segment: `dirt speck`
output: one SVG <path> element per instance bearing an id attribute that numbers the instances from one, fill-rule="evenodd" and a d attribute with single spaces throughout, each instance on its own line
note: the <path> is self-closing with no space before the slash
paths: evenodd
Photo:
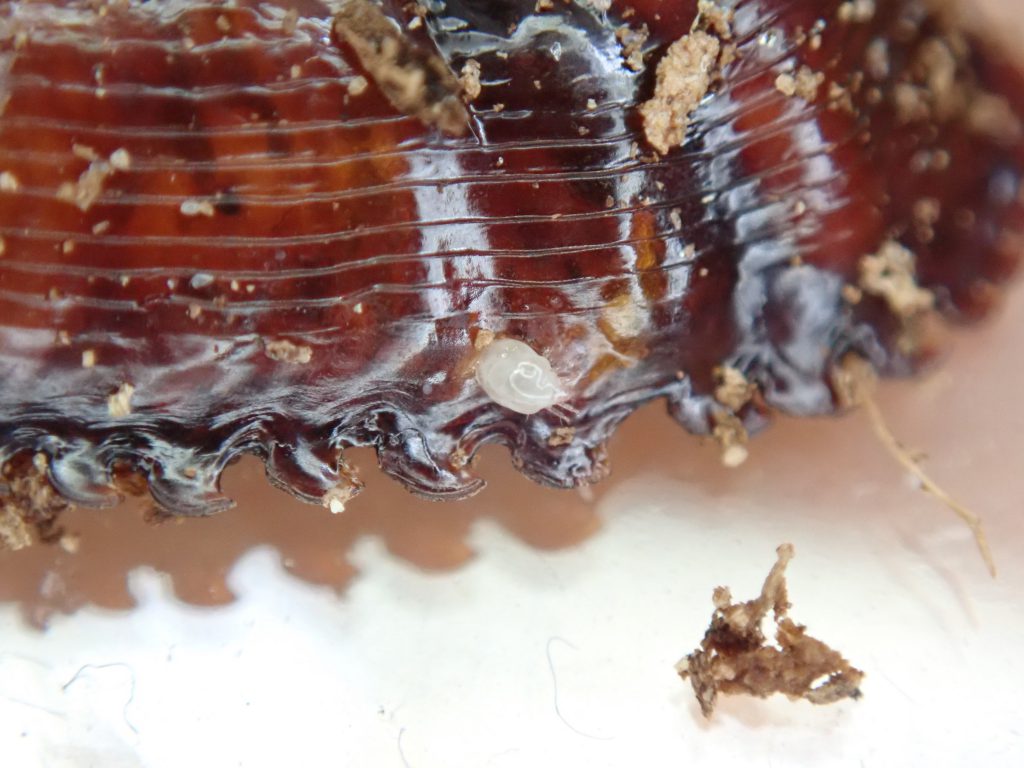
<path id="1" fill-rule="evenodd" d="M 108 159 L 101 158 L 88 146 L 75 144 L 72 148 L 73 154 L 89 161 L 89 165 L 79 176 L 76 182 L 65 182 L 59 185 L 56 194 L 57 199 L 76 206 L 83 211 L 88 211 L 101 195 L 108 178 L 116 172 L 130 170 L 132 157 L 123 147 L 115 150 Z"/>
<path id="2" fill-rule="evenodd" d="M 633 71 L 642 71 L 644 67 L 644 49 L 650 34 L 646 23 L 636 29 L 625 23 L 615 30 L 616 38 L 621 46 L 621 56 L 626 66 Z"/>
<path id="3" fill-rule="evenodd" d="M 21 184 L 16 175 L 10 171 L 2 171 L 0 174 L 0 191 L 7 192 L 17 192 L 20 188 Z"/>
<path id="4" fill-rule="evenodd" d="M 290 364 L 307 364 L 312 360 L 313 352 L 311 347 L 297 344 L 285 339 L 277 340 L 264 340 L 264 352 L 267 357 L 273 360 Z"/>
<path id="5" fill-rule="evenodd" d="M 722 463 L 726 468 L 734 469 L 744 464 L 749 456 L 747 445 L 749 438 L 747 431 L 742 422 L 732 411 L 724 409 L 716 409 L 712 414 L 713 427 L 712 434 L 720 446 Z"/>
<path id="6" fill-rule="evenodd" d="M 492 343 L 495 338 L 495 334 L 488 329 L 482 328 L 477 330 L 473 340 L 473 345 L 476 350 L 482 350 Z"/>
<path id="7" fill-rule="evenodd" d="M 470 102 L 476 99 L 480 94 L 482 90 L 480 79 L 481 71 L 481 65 L 476 59 L 468 59 L 464 64 L 460 73 L 459 83 L 462 88 L 465 100 Z"/>
<path id="8" fill-rule="evenodd" d="M 182 215 L 190 217 L 203 216 L 211 218 L 215 215 L 215 209 L 213 205 L 209 200 L 194 198 L 187 198 L 181 202 L 179 209 Z"/>
<path id="9" fill-rule="evenodd" d="M 361 75 L 357 75 L 350 79 L 347 86 L 347 90 L 350 96 L 357 97 L 365 93 L 369 85 L 367 79 Z"/>
<path id="10" fill-rule="evenodd" d="M 918 285 L 915 275 L 915 258 L 913 253 L 896 241 L 890 240 L 882 244 L 877 253 L 862 257 L 859 266 L 859 287 L 867 294 L 879 297 L 885 300 L 894 314 L 903 319 L 908 319 L 920 313 L 931 309 L 934 304 L 934 295 Z"/>
<path id="11" fill-rule="evenodd" d="M 570 426 L 563 426 L 553 430 L 547 441 L 550 447 L 558 447 L 571 444 L 575 437 L 575 429 Z"/>
<path id="12" fill-rule="evenodd" d="M 733 411 L 738 411 L 750 401 L 756 390 L 756 385 L 750 382 L 740 370 L 729 366 L 722 366 L 715 371 L 716 383 L 714 394 L 717 401 Z"/>
<path id="13" fill-rule="evenodd" d="M 335 35 L 353 50 L 362 66 L 395 109 L 445 133 L 457 136 L 464 135 L 468 129 L 468 114 L 462 101 L 460 84 L 440 56 L 415 43 L 376 5 L 368 0 L 343 0 L 334 20 Z"/>
<path id="14" fill-rule="evenodd" d="M 850 0 L 841 4 L 837 10 L 837 18 L 841 21 L 847 23 L 865 23 L 869 21 L 874 17 L 876 10 L 875 0 Z"/>
<path id="15" fill-rule="evenodd" d="M 808 66 L 802 66 L 794 73 L 782 73 L 775 79 L 775 86 L 778 91 L 789 97 L 798 97 L 808 102 L 814 102 L 817 98 L 819 90 L 825 79 L 825 74 L 811 70 Z"/>
<path id="16" fill-rule="evenodd" d="M 135 391 L 135 387 L 131 384 L 127 383 L 123 383 L 115 393 L 111 394 L 108 398 L 108 409 L 109 415 L 113 418 L 122 418 L 131 414 L 132 410 L 131 401 Z"/>

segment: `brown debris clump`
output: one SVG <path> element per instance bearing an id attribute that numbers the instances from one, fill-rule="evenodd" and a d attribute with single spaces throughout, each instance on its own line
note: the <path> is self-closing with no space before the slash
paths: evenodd
<path id="1" fill-rule="evenodd" d="M 720 446 L 722 464 L 729 468 L 735 468 L 743 464 L 749 456 L 747 445 L 749 436 L 741 418 L 737 414 L 757 395 L 757 385 L 749 380 L 739 369 L 729 366 L 721 366 L 714 370 L 715 383 L 714 398 L 724 408 L 714 408 L 711 412 L 712 435 Z"/>
<path id="2" fill-rule="evenodd" d="M 958 18 L 950 3 L 934 3 L 944 30 L 941 34 L 927 39 L 918 47 L 911 69 L 912 82 L 901 82 L 892 89 L 890 96 L 902 123 L 933 120 L 941 123 L 962 119 L 971 131 L 989 140 L 1005 144 L 1017 143 L 1024 132 L 1024 126 L 1014 113 L 1005 97 L 985 90 L 979 82 L 968 74 L 968 47 L 961 28 L 971 28 L 974 22 L 969 18 Z"/>
<path id="3" fill-rule="evenodd" d="M 1024 133 L 1024 127 L 1004 96 L 981 92 L 974 95 L 967 114 L 968 127 L 976 134 L 1008 145 L 1018 141 Z"/>
<path id="4" fill-rule="evenodd" d="M 722 64 L 723 40 L 730 38 L 729 15 L 713 3 L 706 1 L 699 3 L 699 13 L 690 32 L 672 44 L 657 66 L 655 92 L 651 99 L 640 106 L 646 140 L 662 155 L 683 144 L 690 117 L 708 92 Z"/>
<path id="5" fill-rule="evenodd" d="M 568 426 L 562 426 L 554 429 L 547 442 L 550 447 L 558 447 L 570 445 L 575 438 L 575 428 Z"/>
<path id="6" fill-rule="evenodd" d="M 480 78 L 482 70 L 480 64 L 477 60 L 470 58 L 465 63 L 461 70 L 459 81 L 466 101 L 471 102 L 481 95 L 482 89 Z"/>
<path id="7" fill-rule="evenodd" d="M 882 299 L 902 325 L 896 341 L 897 350 L 905 356 L 925 359 L 942 349 L 946 327 L 935 307 L 935 297 L 932 291 L 920 286 L 916 278 L 915 254 L 893 239 L 882 244 L 877 252 L 862 257 L 858 265 L 859 271 L 856 294 L 850 293 L 851 297 L 869 295 Z M 942 209 L 922 199 L 915 207 L 915 235 L 925 242 L 934 238 L 934 228 Z"/>
<path id="8" fill-rule="evenodd" d="M 805 66 L 801 66 L 794 74 L 788 73 L 782 73 L 775 79 L 775 86 L 778 91 L 789 97 L 798 97 L 808 102 L 814 102 L 817 98 L 821 86 L 825 80 L 824 73 L 816 72 Z"/>
<path id="9" fill-rule="evenodd" d="M 709 90 L 721 48 L 718 38 L 699 30 L 683 37 L 671 45 L 657 68 L 655 92 L 653 98 L 640 106 L 646 139 L 659 153 L 666 154 L 673 148 L 682 145 L 691 115 Z"/>
<path id="10" fill-rule="evenodd" d="M 626 66 L 633 71 L 642 71 L 644 67 L 644 48 L 650 35 L 648 27 L 645 23 L 636 29 L 626 24 L 616 28 L 615 36 L 622 47 L 622 58 Z"/>
<path id="11" fill-rule="evenodd" d="M 735 412 L 741 410 L 753 397 L 756 391 L 756 385 L 748 380 L 742 371 L 730 366 L 723 366 L 715 370 L 716 384 L 714 395 L 716 400 L 723 405 Z"/>
<path id="12" fill-rule="evenodd" d="M 396 110 L 419 119 L 424 125 L 436 127 L 445 133 L 456 136 L 464 135 L 468 129 L 468 114 L 462 100 L 460 83 L 438 54 L 428 52 L 408 38 L 376 5 L 368 0 L 344 0 L 334 20 L 335 34 L 352 48 L 363 67 Z"/>
<path id="13" fill-rule="evenodd" d="M 934 295 L 929 291 L 920 287 L 916 279 L 914 254 L 897 242 L 891 240 L 884 243 L 876 254 L 863 257 L 860 262 L 859 286 L 865 293 L 884 299 L 894 314 L 903 319 L 908 319 L 931 309 L 934 304 Z"/>
<path id="14" fill-rule="evenodd" d="M 48 461 L 44 454 L 40 453 L 30 458 L 25 456 L 14 459 L 0 468 L 0 549 L 19 550 L 30 546 L 37 541 L 54 541 L 59 539 L 62 533 L 55 523 L 61 513 L 70 508 L 70 504 L 60 497 L 47 478 Z"/>
<path id="15" fill-rule="evenodd" d="M 88 211 L 101 196 L 107 179 L 116 172 L 129 170 L 131 163 L 131 156 L 122 148 L 112 153 L 108 159 L 102 159 L 90 148 L 80 145 L 75 145 L 72 150 L 75 155 L 89 161 L 89 165 L 80 175 L 76 182 L 64 182 L 58 188 L 56 195 L 59 200 L 75 205 L 82 211 Z"/>
<path id="16" fill-rule="evenodd" d="M 744 694 L 765 698 L 775 693 L 782 693 L 793 699 L 804 699 L 815 704 L 827 704 L 861 696 L 859 687 L 865 675 L 824 643 L 807 635 L 805 627 L 794 622 L 785 615 L 791 606 L 788 600 L 784 570 L 795 553 L 791 544 L 783 544 L 777 548 L 778 559 L 766 579 L 758 598 L 734 604 L 728 587 L 717 587 L 712 595 L 715 608 L 711 623 L 699 648 L 681 660 L 675 667 L 682 680 L 689 679 L 705 717 L 712 715 L 719 694 Z M 768 645 L 760 624 L 771 610 L 776 624 L 776 646 Z M 814 683 L 823 677 L 825 682 Z"/>
<path id="17" fill-rule="evenodd" d="M 718 443 L 721 450 L 721 462 L 726 468 L 734 469 L 745 463 L 749 456 L 747 445 L 749 437 L 741 419 L 732 412 L 724 409 L 716 409 L 711 412 L 712 424 L 712 435 Z"/>

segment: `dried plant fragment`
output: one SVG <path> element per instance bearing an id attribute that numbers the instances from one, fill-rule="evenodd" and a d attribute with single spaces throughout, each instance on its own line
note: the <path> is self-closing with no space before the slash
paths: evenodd
<path id="1" fill-rule="evenodd" d="M 778 559 L 765 580 L 759 598 L 734 604 L 728 587 L 717 587 L 712 595 L 715 609 L 710 625 L 699 649 L 680 660 L 676 669 L 681 678 L 690 680 L 704 716 L 711 717 L 719 694 L 744 694 L 765 698 L 775 693 L 782 693 L 793 699 L 803 698 L 815 704 L 827 704 L 850 698 L 859 698 L 863 672 L 853 667 L 838 653 L 822 642 L 807 635 L 805 627 L 795 623 L 786 616 L 789 608 L 784 570 L 795 553 L 791 544 L 783 544 L 777 548 Z M 775 646 L 768 645 L 760 626 L 770 609 L 773 613 L 776 625 Z M 814 685 L 823 676 L 824 682 Z"/>
<path id="2" fill-rule="evenodd" d="M 900 443 L 893 433 L 874 397 L 874 393 L 877 386 L 877 375 L 869 363 L 861 357 L 852 354 L 846 356 L 838 367 L 833 370 L 832 382 L 839 404 L 845 408 L 863 407 L 867 412 L 875 435 L 894 459 L 916 478 L 923 490 L 936 498 L 951 510 L 970 528 L 977 547 L 992 577 L 997 575 L 995 561 L 986 537 L 981 519 L 972 511 L 959 502 L 935 482 L 919 464 L 919 458 Z"/>
<path id="3" fill-rule="evenodd" d="M 460 97 L 460 83 L 439 55 L 425 51 L 403 35 L 394 23 L 386 17 L 379 7 L 368 0 L 345 0 L 335 18 L 334 29 L 338 37 L 349 45 L 381 91 L 398 111 L 417 118 L 426 125 L 436 127 L 446 134 L 461 137 L 468 129 L 468 114 Z"/>
<path id="4" fill-rule="evenodd" d="M 750 382 L 740 370 L 730 366 L 724 366 L 715 372 L 716 378 L 715 398 L 720 403 L 733 411 L 737 412 L 750 401 L 756 390 L 756 385 Z"/>

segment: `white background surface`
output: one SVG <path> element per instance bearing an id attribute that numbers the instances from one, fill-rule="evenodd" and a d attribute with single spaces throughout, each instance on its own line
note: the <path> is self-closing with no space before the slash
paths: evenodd
<path id="1" fill-rule="evenodd" d="M 72 515 L 68 523 L 83 536 L 77 555 L 54 549 L 0 555 L 0 765 L 176 768 L 183 766 L 718 766 L 1015 766 L 1024 764 L 1024 466 L 1024 286 L 1018 285 L 995 321 L 955 336 L 952 358 L 926 380 L 886 385 L 880 399 L 899 437 L 928 451 L 931 473 L 984 516 L 1001 574 L 990 581 L 963 525 L 912 486 L 874 440 L 863 416 L 824 422 L 781 422 L 754 442 L 750 462 L 735 473 L 721 469 L 713 446 L 701 446 L 654 407 L 635 416 L 612 445 L 613 474 L 593 500 L 536 488 L 509 470 L 501 451 L 486 452 L 484 471 L 494 482 L 479 498 L 454 506 L 415 501 L 386 481 L 371 475 L 369 492 L 338 518 L 270 491 L 253 462 L 233 469 L 226 485 L 242 506 L 215 520 L 148 527 L 134 508 Z M 711 614 L 711 588 L 726 583 L 738 599 L 754 597 L 783 540 L 797 545 L 789 575 L 792 616 L 867 672 L 863 700 L 823 708 L 785 700 L 722 699 L 713 721 L 702 719 L 689 686 L 676 678 L 672 664 L 699 643 Z M 58 606 L 80 606 L 74 613 L 52 615 L 46 632 L 33 627 Z"/>

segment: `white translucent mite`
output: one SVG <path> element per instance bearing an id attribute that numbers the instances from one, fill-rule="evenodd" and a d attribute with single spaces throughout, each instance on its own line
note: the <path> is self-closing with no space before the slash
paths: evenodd
<path id="1" fill-rule="evenodd" d="M 532 414 L 554 405 L 562 393 L 559 381 L 548 360 L 520 341 L 512 339 L 500 339 L 489 344 L 481 351 L 476 368 L 476 377 L 479 384 L 494 401 L 503 406 L 522 414 Z"/>

